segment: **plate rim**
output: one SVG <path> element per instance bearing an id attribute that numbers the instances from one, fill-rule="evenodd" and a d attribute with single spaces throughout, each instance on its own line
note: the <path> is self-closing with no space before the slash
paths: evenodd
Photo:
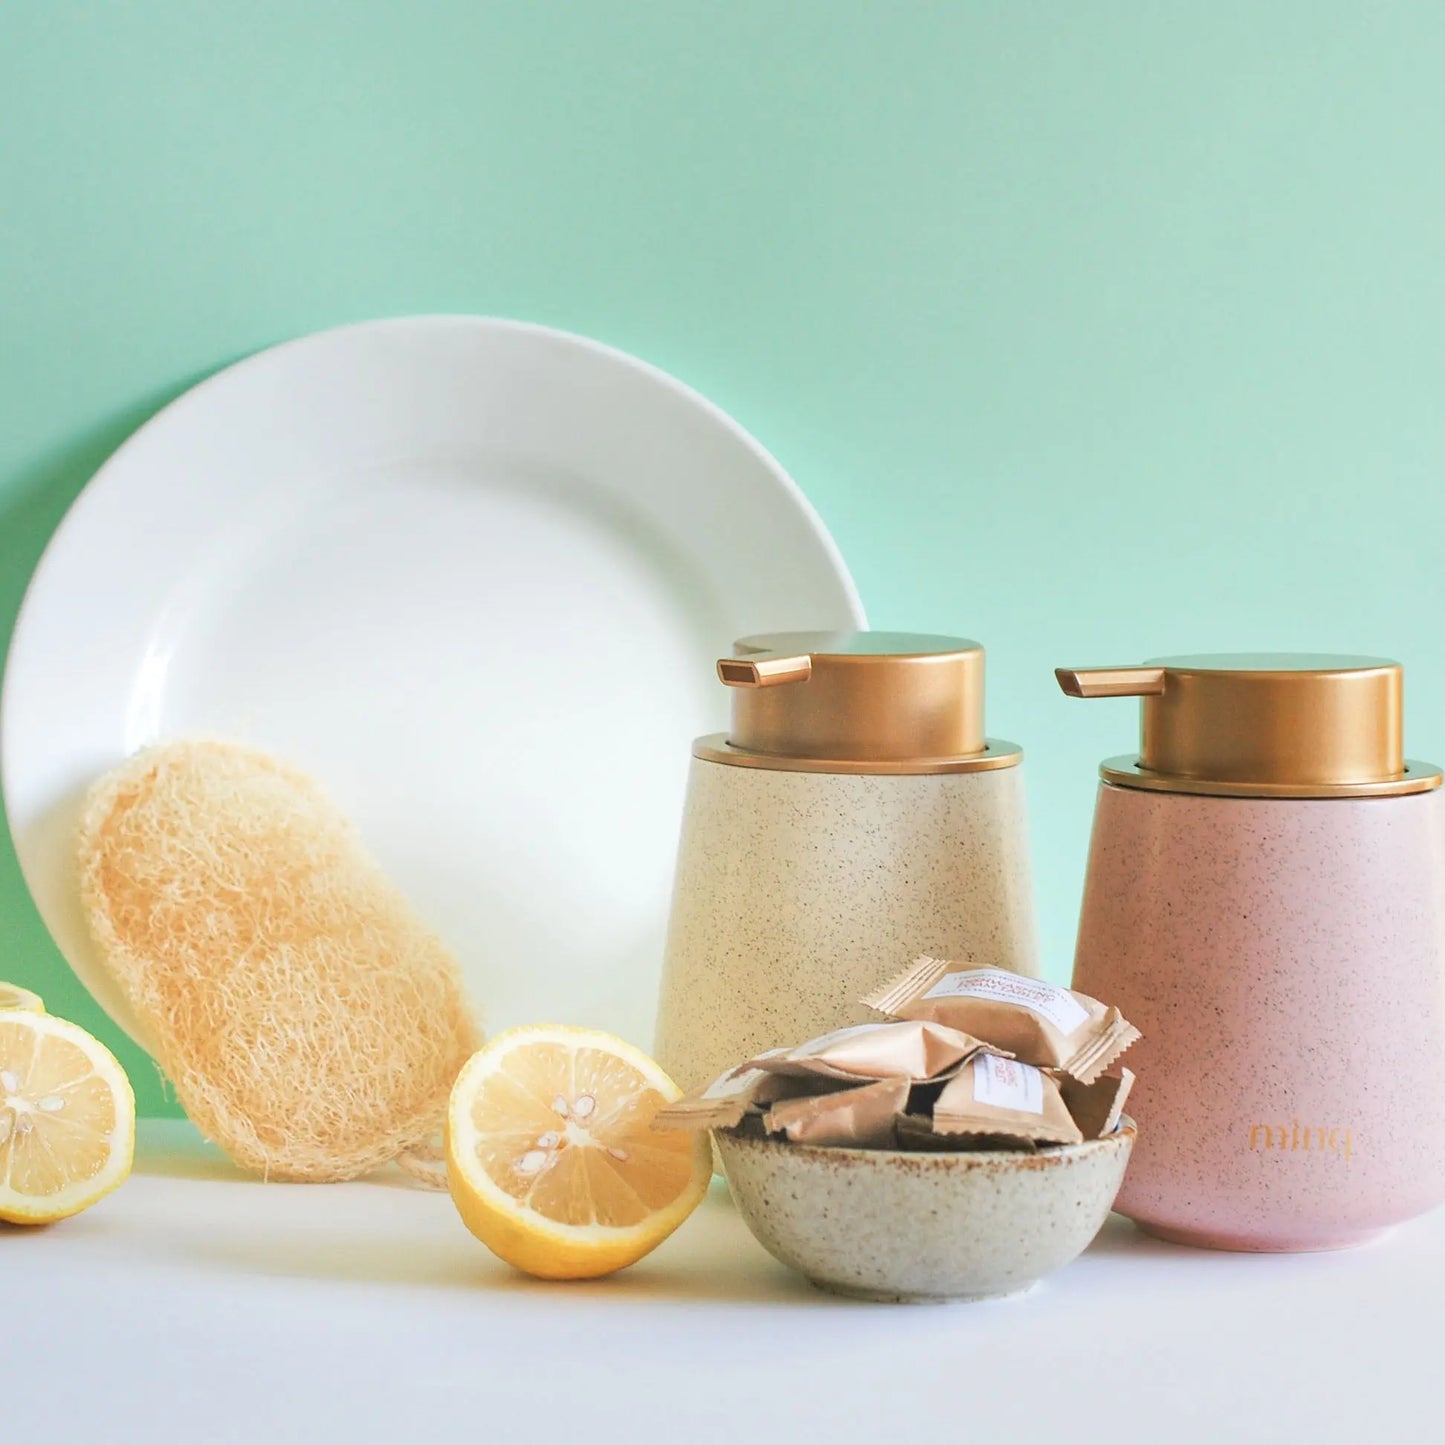
<path id="1" fill-rule="evenodd" d="M 816 507 L 776 457 L 734 417 L 691 385 L 658 366 L 620 348 L 562 327 L 482 313 L 424 312 L 352 321 L 311 331 L 259 349 L 217 368 L 155 411 L 105 457 L 64 512 L 45 545 L 27 581 L 0 673 L 0 803 L 9 797 L 3 781 L 9 772 L 3 741 L 10 704 L 10 664 L 33 604 L 33 595 L 54 553 L 106 474 L 159 423 L 197 405 L 222 380 L 265 363 L 274 356 L 348 334 L 417 328 L 484 330 L 533 336 L 565 344 L 641 374 L 703 411 L 763 464 L 795 505 L 826 554 L 860 630 L 867 627 L 865 610 L 851 570 Z M 12 821 L 5 802 L 7 821 Z"/>

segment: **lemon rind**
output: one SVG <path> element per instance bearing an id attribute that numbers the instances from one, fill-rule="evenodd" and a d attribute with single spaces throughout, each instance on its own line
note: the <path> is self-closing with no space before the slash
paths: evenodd
<path id="1" fill-rule="evenodd" d="M 34 1015 L 47 1015 L 42 997 L 33 991 L 11 983 L 0 981 L 0 1013 L 9 1012 L 19 1012 Z"/>

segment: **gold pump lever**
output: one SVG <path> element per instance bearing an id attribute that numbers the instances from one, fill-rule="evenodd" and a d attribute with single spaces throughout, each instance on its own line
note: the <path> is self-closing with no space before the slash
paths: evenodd
<path id="1" fill-rule="evenodd" d="M 1165 687 L 1165 669 L 1157 666 L 1124 666 L 1108 668 L 1055 669 L 1056 677 L 1063 692 L 1070 697 L 1084 698 L 1162 695 Z"/>
<path id="2" fill-rule="evenodd" d="M 810 654 L 787 656 L 764 655 L 750 657 L 720 659 L 717 663 L 717 673 L 721 682 L 730 687 L 755 688 L 809 681 L 812 669 L 812 658 Z"/>

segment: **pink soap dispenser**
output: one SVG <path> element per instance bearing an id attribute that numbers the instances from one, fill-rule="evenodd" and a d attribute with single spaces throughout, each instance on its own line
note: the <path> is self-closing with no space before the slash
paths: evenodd
<path id="1" fill-rule="evenodd" d="M 1394 662 L 1369 657 L 1282 654 L 1178 656 L 1130 667 L 1058 670 L 1061 687 L 1074 698 L 1137 696 L 1143 700 L 1141 752 L 1103 763 L 1075 959 L 1074 986 L 1119 1007 L 1144 1035 L 1128 1059 L 1138 1078 L 1130 1103 L 1140 1136 L 1116 1207 L 1159 1238 L 1192 1245 L 1252 1251 L 1314 1250 L 1353 1245 L 1445 1201 L 1445 801 L 1440 770 L 1402 756 L 1402 669 Z"/>

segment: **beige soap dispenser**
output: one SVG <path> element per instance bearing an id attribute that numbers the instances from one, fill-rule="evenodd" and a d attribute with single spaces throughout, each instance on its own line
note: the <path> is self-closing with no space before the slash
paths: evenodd
<path id="1" fill-rule="evenodd" d="M 869 1017 L 856 1001 L 926 951 L 1036 973 L 1036 938 L 1019 747 L 984 735 L 984 649 L 976 642 L 947 636 L 859 632 L 770 634 L 746 638 L 717 666 L 720 681 L 732 689 L 732 730 L 694 742 L 664 967 L 656 1048 L 660 1061 L 683 1088 L 696 1087 L 744 1057 Z"/>

